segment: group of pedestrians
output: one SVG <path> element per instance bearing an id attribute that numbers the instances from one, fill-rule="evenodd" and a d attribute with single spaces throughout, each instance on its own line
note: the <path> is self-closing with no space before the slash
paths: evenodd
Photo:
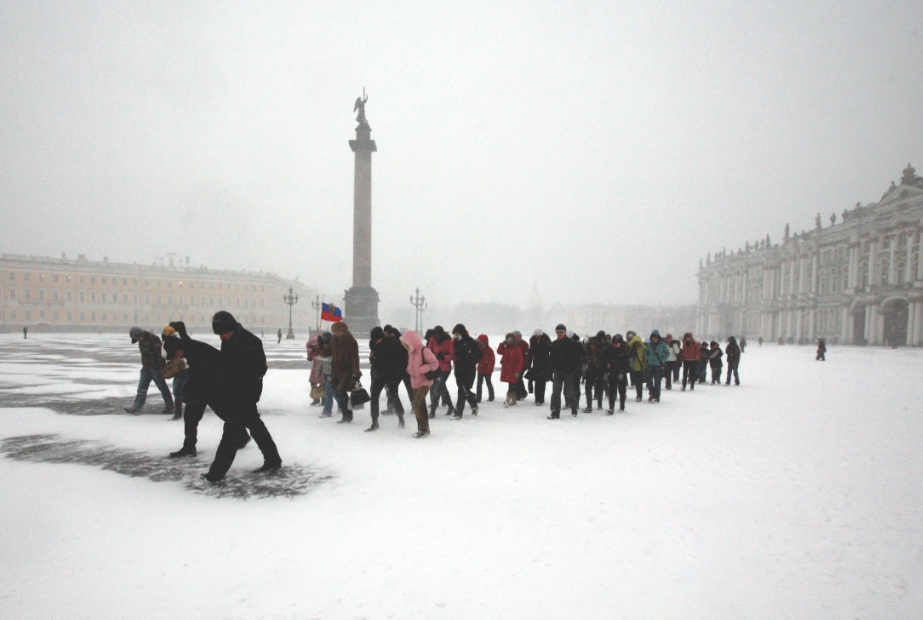
<path id="1" fill-rule="evenodd" d="M 417 419 L 416 438 L 429 435 L 429 419 L 434 418 L 441 403 L 452 420 L 462 420 L 467 406 L 475 417 L 486 392 L 487 401 L 495 400 L 493 377 L 499 357 L 500 383 L 506 384 L 504 407 L 513 407 L 533 393 L 535 405 L 545 405 L 546 388 L 551 384 L 549 419 L 559 419 L 563 409 L 576 416 L 580 410 L 581 383 L 585 388 L 586 405 L 582 412 L 592 413 L 594 400 L 599 410 L 607 399 L 606 414 L 625 410 L 629 384 L 635 388 L 636 402 L 641 402 L 646 386 L 650 403 L 660 403 L 662 383 L 669 390 L 681 380 L 682 390 L 693 389 L 697 383 L 705 383 L 708 368 L 712 369 L 711 383 L 719 383 L 725 361 L 728 367 L 726 384 L 740 385 L 738 370 L 741 348 L 732 335 L 723 351 L 717 342 L 697 342 L 689 332 L 679 341 L 654 329 L 646 341 L 634 331 L 610 336 L 603 331 L 582 341 L 562 324 L 556 326 L 554 339 L 537 328 L 527 342 L 517 330 L 507 333 L 494 352 L 486 334 L 473 338 L 462 323 L 448 331 L 437 325 L 422 337 L 411 329 L 402 333 L 390 325 L 372 330 L 369 343 L 371 374 L 371 432 L 379 429 L 379 402 L 382 391 L 387 395 L 388 413 L 395 413 L 402 429 L 404 420 L 399 388 L 403 383 Z M 344 322 L 335 323 L 329 332 L 311 337 L 307 344 L 315 406 L 323 406 L 321 417 L 332 417 L 333 402 L 337 403 L 343 424 L 354 420 L 349 398 L 360 377 L 358 347 Z M 454 372 L 457 393 L 454 403 L 446 384 Z M 328 370 L 334 367 L 341 369 L 338 374 Z"/>
<path id="2" fill-rule="evenodd" d="M 500 383 L 507 384 L 503 407 L 513 407 L 533 393 L 535 405 L 544 405 L 548 383 L 551 388 L 548 419 L 559 419 L 563 409 L 577 417 L 584 384 L 587 414 L 607 400 L 608 415 L 625 410 L 629 384 L 635 388 L 636 402 L 641 402 L 646 385 L 649 403 L 660 403 L 662 381 L 668 390 L 682 378 L 683 391 L 705 381 L 708 367 L 712 369 L 711 383 L 720 383 L 724 360 L 728 366 L 726 384 L 739 385 L 738 367 L 742 349 L 732 335 L 723 351 L 717 342 L 697 342 L 689 332 L 679 341 L 654 329 L 646 340 L 634 332 L 610 335 L 602 331 L 582 341 L 562 324 L 556 326 L 553 338 L 537 328 L 527 342 L 519 331 L 508 332 L 494 351 L 486 334 L 473 338 L 463 324 L 456 324 L 449 333 L 438 325 L 421 336 L 413 330 L 401 331 L 389 325 L 372 328 L 369 341 L 370 395 L 362 389 L 359 347 L 346 322 L 334 323 L 329 332 L 310 336 L 306 353 L 311 364 L 312 404 L 322 407 L 320 417 L 332 418 L 335 403 L 341 416 L 337 423 L 352 423 L 354 410 L 368 400 L 372 420 L 367 432 L 379 430 L 381 393 L 387 396 L 387 413 L 395 414 L 400 429 L 405 425 L 400 389 L 405 389 L 417 422 L 416 439 L 430 435 L 429 423 L 442 403 L 452 420 L 462 420 L 468 407 L 472 416 L 477 416 L 482 399 L 495 400 L 493 377 L 499 356 Z M 210 469 L 201 476 L 213 484 L 223 480 L 238 451 L 253 439 L 265 459 L 259 473 L 278 470 L 283 464 L 277 448 L 257 409 L 267 368 L 262 340 L 245 329 L 229 312 L 219 310 L 212 319 L 213 332 L 221 338 L 220 350 L 190 337 L 183 322 L 171 322 L 159 336 L 135 326 L 130 329 L 131 342 L 139 346 L 142 364 L 137 394 L 127 413 L 139 414 L 145 404 L 148 387 L 153 380 L 164 398 L 164 413 L 173 413 L 173 420 L 184 419 L 183 448 L 169 455 L 173 458 L 196 456 L 197 428 L 207 406 L 224 422 L 223 434 Z M 454 373 L 457 394 L 454 404 L 446 384 Z M 174 379 L 172 395 L 165 379 Z"/>

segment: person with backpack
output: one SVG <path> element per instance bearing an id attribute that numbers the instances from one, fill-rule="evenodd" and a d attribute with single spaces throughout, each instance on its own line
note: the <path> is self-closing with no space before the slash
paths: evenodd
<path id="1" fill-rule="evenodd" d="M 492 402 L 495 396 L 492 381 L 492 375 L 495 369 L 496 361 L 494 351 L 490 346 L 488 336 L 484 334 L 478 336 L 477 341 L 483 355 L 482 359 L 477 366 L 477 376 L 476 400 L 479 404 L 482 400 L 482 385 L 486 382 L 488 393 L 488 401 Z"/>
<path id="2" fill-rule="evenodd" d="M 414 391 L 414 395 L 412 407 L 414 411 L 418 426 L 414 438 L 421 438 L 430 434 L 429 425 L 429 418 L 426 403 L 426 397 L 433 383 L 431 376 L 439 374 L 439 362 L 431 350 L 425 346 L 417 333 L 411 330 L 406 330 L 400 338 L 400 342 L 408 352 L 408 362 L 406 370 Z"/>
<path id="3" fill-rule="evenodd" d="M 725 351 L 728 367 L 726 385 L 730 385 L 732 371 L 735 379 L 735 385 L 739 386 L 740 382 L 738 372 L 738 368 L 742 351 L 742 347 L 738 345 L 733 335 L 728 338 L 728 344 Z"/>
<path id="4" fill-rule="evenodd" d="M 664 366 L 669 356 L 669 349 L 666 344 L 662 339 L 658 330 L 654 329 L 650 336 L 650 343 L 645 350 L 645 360 L 648 366 L 648 374 L 649 402 L 660 403 L 661 387 L 661 383 L 663 374 Z"/>

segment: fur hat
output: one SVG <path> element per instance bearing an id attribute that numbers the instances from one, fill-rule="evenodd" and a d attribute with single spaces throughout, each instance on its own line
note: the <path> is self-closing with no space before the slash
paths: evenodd
<path id="1" fill-rule="evenodd" d="M 348 331 L 348 326 L 345 322 L 341 321 L 333 324 L 330 329 L 334 334 L 340 333 L 344 333 Z"/>

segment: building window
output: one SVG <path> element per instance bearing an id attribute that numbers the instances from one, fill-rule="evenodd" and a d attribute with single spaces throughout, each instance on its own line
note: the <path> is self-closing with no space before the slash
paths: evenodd
<path id="1" fill-rule="evenodd" d="M 173 305 L 173 297 L 172 295 L 168 295 L 167 300 L 168 305 Z"/>
<path id="2" fill-rule="evenodd" d="M 24 289 L 24 301 L 28 301 L 27 302 L 31 300 L 31 289 Z"/>
<path id="3" fill-rule="evenodd" d="M 117 305 L 118 303 L 118 294 L 114 292 L 113 292 L 111 296 L 113 305 Z"/>
<path id="4" fill-rule="evenodd" d="M 126 322 L 128 321 L 128 314 L 127 312 L 123 312 L 123 321 Z"/>
<path id="5" fill-rule="evenodd" d="M 55 301 L 59 301 L 59 292 L 58 290 L 54 290 L 52 293 L 52 300 Z"/>
<path id="6" fill-rule="evenodd" d="M 66 313 L 67 321 L 69 322 L 73 320 L 71 311 Z"/>
<path id="7" fill-rule="evenodd" d="M 95 276 L 91 276 L 90 281 L 91 284 L 95 284 L 96 283 L 96 279 Z"/>
<path id="8" fill-rule="evenodd" d="M 107 283 L 107 279 L 106 277 L 102 277 L 101 279 L 101 283 L 102 285 L 106 285 Z"/>
<path id="9" fill-rule="evenodd" d="M 25 281 L 29 281 L 30 279 L 30 273 L 25 273 L 24 275 L 24 279 Z M 29 316 L 25 317 L 28 318 L 28 317 Z"/>
<path id="10" fill-rule="evenodd" d="M 91 302 L 95 304 L 97 300 L 97 293 L 95 292 L 91 292 Z"/>
<path id="11" fill-rule="evenodd" d="M 14 272 L 10 272 L 9 274 L 9 278 L 11 281 L 15 281 L 16 277 Z"/>
<path id="12" fill-rule="evenodd" d="M 96 314 L 97 313 L 93 312 L 91 314 L 91 322 L 96 322 Z"/>
<path id="13" fill-rule="evenodd" d="M 44 291 L 43 289 L 38 291 L 39 299 L 39 301 L 44 301 L 45 299 L 45 289 Z"/>
<path id="14" fill-rule="evenodd" d="M 128 284 L 128 280 L 127 278 L 123 278 L 123 286 L 127 286 Z"/>
<path id="15" fill-rule="evenodd" d="M 52 276 L 52 281 L 53 283 L 57 283 L 58 281 L 58 275 L 54 274 Z"/>
<path id="16" fill-rule="evenodd" d="M 44 310 L 40 310 L 39 313 L 39 318 L 44 319 L 45 317 L 45 312 Z"/>
<path id="17" fill-rule="evenodd" d="M 9 291 L 9 298 L 12 302 L 16 300 L 16 289 L 12 287 Z"/>
<path id="18" fill-rule="evenodd" d="M 209 283 L 209 289 L 212 290 L 214 289 L 214 283 Z"/>
<path id="19" fill-rule="evenodd" d="M 16 320 L 16 314 L 15 310 L 12 310 L 10 313 L 11 320 Z"/>
<path id="20" fill-rule="evenodd" d="M 107 313 L 103 312 L 101 316 L 102 323 L 107 321 Z"/>
<path id="21" fill-rule="evenodd" d="M 59 315 L 58 311 L 54 311 L 53 314 L 53 319 L 54 321 L 58 321 L 59 319 Z"/>
<path id="22" fill-rule="evenodd" d="M 156 302 L 157 304 L 161 304 L 162 302 L 162 296 L 161 294 L 157 294 L 156 298 Z"/>
<path id="23" fill-rule="evenodd" d="M 66 301 L 68 302 L 72 302 L 73 300 L 73 292 L 71 291 L 66 291 Z"/>
<path id="24" fill-rule="evenodd" d="M 133 279 L 132 282 L 132 286 L 138 287 L 138 279 Z"/>
<path id="25" fill-rule="evenodd" d="M 182 295 L 180 295 L 178 299 L 179 306 L 184 304 L 184 296 Z"/>
<path id="26" fill-rule="evenodd" d="M 24 314 L 24 317 L 26 321 L 31 320 L 31 314 L 30 310 L 26 310 Z"/>
<path id="27" fill-rule="evenodd" d="M 128 303 L 128 294 L 123 293 L 122 297 L 122 301 L 123 305 L 127 305 Z"/>
<path id="28" fill-rule="evenodd" d="M 106 303 L 107 299 L 107 294 L 103 292 L 103 293 L 100 294 L 100 299 L 101 303 Z"/>
<path id="29" fill-rule="evenodd" d="M 151 299 L 150 294 L 145 294 L 145 304 L 148 305 L 151 303 Z"/>

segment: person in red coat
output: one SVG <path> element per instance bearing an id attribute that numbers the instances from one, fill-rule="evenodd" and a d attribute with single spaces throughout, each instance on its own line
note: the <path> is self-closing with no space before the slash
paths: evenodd
<path id="1" fill-rule="evenodd" d="M 525 400 L 528 395 L 524 380 L 524 375 L 527 368 L 529 357 L 529 343 L 523 339 L 521 334 L 518 330 L 513 332 L 516 338 L 517 344 L 521 351 L 523 359 L 523 366 L 520 373 L 516 388 L 517 400 Z"/>
<path id="2" fill-rule="evenodd" d="M 517 394 L 516 390 L 518 381 L 521 375 L 523 364 L 522 350 L 518 345 L 517 339 L 513 333 L 508 333 L 505 338 L 504 342 L 500 344 L 497 350 L 497 354 L 501 355 L 501 375 L 500 380 L 508 384 L 508 390 L 504 407 L 513 406 L 517 404 Z"/>
<path id="3" fill-rule="evenodd" d="M 683 367 L 682 390 L 686 390 L 688 380 L 690 390 L 694 390 L 698 369 L 700 353 L 700 348 L 691 332 L 687 332 L 683 337 L 681 353 L 680 355 Z"/>
<path id="4" fill-rule="evenodd" d="M 476 399 L 479 404 L 482 399 L 482 385 L 486 381 L 488 392 L 488 401 L 494 401 L 494 389 L 492 383 L 492 375 L 495 369 L 496 362 L 494 353 L 489 344 L 489 340 L 487 335 L 482 334 L 477 337 L 478 344 L 482 351 L 483 355 L 482 359 L 478 364 L 477 369 L 478 377 L 477 382 Z"/>

